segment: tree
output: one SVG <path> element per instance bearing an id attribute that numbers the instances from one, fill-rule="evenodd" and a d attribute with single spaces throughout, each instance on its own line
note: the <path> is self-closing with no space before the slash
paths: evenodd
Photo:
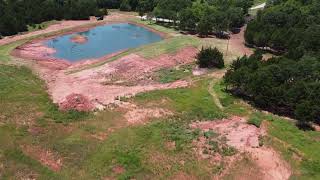
<path id="1" fill-rule="evenodd" d="M 197 30 L 200 36 L 206 36 L 210 34 L 212 32 L 215 21 L 215 17 L 214 15 L 216 12 L 215 8 L 209 7 L 207 7 L 204 11 L 202 17 L 201 17 L 199 22 L 198 23 Z"/>
<path id="2" fill-rule="evenodd" d="M 194 14 L 191 8 L 189 8 L 182 10 L 179 14 L 179 19 L 180 23 L 179 24 L 179 28 L 183 30 L 189 30 L 194 31 L 196 29 L 196 25 L 198 21 L 198 19 Z"/>
<path id="3" fill-rule="evenodd" d="M 191 7 L 192 3 L 191 0 L 174 0 L 176 1 L 168 0 L 160 0 L 162 1 L 158 1 L 158 3 L 154 11 L 154 14 L 158 17 L 169 19 L 173 21 L 175 25 L 178 18 L 178 13 L 182 10 L 188 7 Z"/>
<path id="4" fill-rule="evenodd" d="M 216 48 L 212 49 L 211 47 L 207 48 L 203 48 L 203 46 L 201 50 L 197 55 L 197 64 L 202 68 L 211 68 L 215 67 L 220 69 L 221 68 L 225 67 L 224 66 L 223 54 Z"/>
<path id="5" fill-rule="evenodd" d="M 251 56 L 239 58 L 232 63 L 224 78 L 228 90 L 234 94 L 252 101 L 255 105 L 259 107 L 281 115 L 286 115 L 295 118 L 299 121 L 298 126 L 304 127 L 311 122 L 320 123 L 320 107 L 320 100 L 316 97 L 320 96 L 320 84 L 318 80 L 320 77 L 320 63 L 319 58 L 303 57 L 302 59 L 294 60 L 283 57 L 272 58 L 267 61 L 262 61 L 261 54 L 255 54 Z"/>

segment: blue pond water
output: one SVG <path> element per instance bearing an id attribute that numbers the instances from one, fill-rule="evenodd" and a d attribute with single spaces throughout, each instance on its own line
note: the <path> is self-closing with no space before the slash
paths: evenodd
<path id="1" fill-rule="evenodd" d="M 162 40 L 161 36 L 142 27 L 127 23 L 118 24 L 99 26 L 84 32 L 71 34 L 62 36 L 49 40 L 45 42 L 48 47 L 54 48 L 57 52 L 53 56 L 60 59 L 65 59 L 69 61 L 73 62 L 85 59 L 98 58 L 124 49 L 137 47 L 143 45 L 156 42 Z M 73 36 L 78 34 L 86 37 L 88 41 L 82 44 L 72 42 L 71 39 Z"/>

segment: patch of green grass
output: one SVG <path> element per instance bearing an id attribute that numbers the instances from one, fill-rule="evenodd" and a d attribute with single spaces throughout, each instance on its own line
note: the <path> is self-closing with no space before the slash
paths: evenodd
<path id="1" fill-rule="evenodd" d="M 254 113 L 254 115 L 253 113 L 249 119 L 248 119 L 247 123 L 255 126 L 259 128 L 263 120 L 261 116 L 259 116 L 259 113 Z"/>
<path id="2" fill-rule="evenodd" d="M 207 89 L 208 83 L 207 79 L 202 81 L 198 82 L 193 86 L 189 88 L 184 88 L 164 90 L 158 90 L 146 93 L 139 94 L 133 99 L 138 103 L 144 104 L 148 101 L 155 101 L 163 99 L 170 99 L 166 107 L 170 109 L 184 115 L 183 117 L 187 119 L 192 120 L 196 119 L 197 120 L 206 119 L 208 120 L 225 118 L 225 114 L 219 110 L 219 109 L 215 104 L 212 98 Z"/>
<path id="3" fill-rule="evenodd" d="M 175 37 L 169 38 L 159 42 L 144 46 L 136 49 L 135 52 L 140 55 L 148 59 L 156 57 L 162 54 L 171 54 L 176 52 L 184 47 L 191 46 L 196 47 L 200 46 L 201 41 L 197 38 L 190 36 L 179 36 Z"/>
<path id="4" fill-rule="evenodd" d="M 225 91 L 225 85 L 223 81 L 222 80 L 217 82 L 216 82 L 213 87 L 213 88 L 219 99 L 224 108 L 224 112 L 225 112 L 232 115 L 245 116 L 249 115 L 252 108 L 245 104 L 240 100 L 233 96 L 229 93 Z"/>
<path id="5" fill-rule="evenodd" d="M 215 83 L 213 88 L 215 92 L 216 92 L 219 97 L 219 99 L 221 103 L 224 107 L 230 106 L 230 105 L 234 104 L 234 103 L 236 99 L 230 94 L 226 92 L 225 91 L 225 85 L 223 81 L 218 81 L 220 82 Z"/>
<path id="6" fill-rule="evenodd" d="M 29 120 L 40 118 L 42 117 L 47 119 L 51 119 L 57 122 L 61 122 L 66 123 L 74 121 L 84 120 L 90 116 L 90 114 L 85 112 L 71 111 L 63 112 L 59 111 L 57 106 L 52 103 L 50 98 L 45 90 L 45 85 L 43 81 L 42 81 L 28 69 L 25 67 L 19 67 L 4 65 L 0 65 L 0 76 L 1 74 L 0 83 L 0 108 L 3 112 L 1 114 L 12 121 L 18 121 L 21 119 L 31 119 Z M 39 112 L 44 112 L 43 116 L 38 117 L 35 115 Z"/>
<path id="7" fill-rule="evenodd" d="M 50 21 L 48 21 L 40 23 L 41 24 L 28 25 L 28 32 L 31 32 L 47 28 L 48 26 L 53 25 L 58 23 L 58 21 L 54 20 Z"/>
<path id="8" fill-rule="evenodd" d="M 178 169 L 182 169 L 184 168 L 179 162 L 173 159 L 181 158 L 181 160 L 185 160 L 189 159 L 187 163 L 197 160 L 187 154 L 192 153 L 191 144 L 191 140 L 197 137 L 179 120 L 172 119 L 170 120 L 163 120 L 154 122 L 142 127 L 134 127 L 122 129 L 111 135 L 91 157 L 90 157 L 85 165 L 92 177 L 99 178 L 103 177 L 107 175 L 111 176 L 115 176 L 121 179 L 124 178 L 137 178 L 141 175 L 144 177 L 149 176 L 154 177 L 158 172 L 157 177 L 162 176 L 166 177 L 172 175 Z M 112 168 L 119 165 L 125 169 L 125 174 L 118 175 L 113 172 Z M 163 167 L 158 167 L 159 163 L 172 166 L 172 168 L 165 171 L 159 171 L 153 168 L 165 168 Z M 165 144 L 167 142 L 174 142 L 176 147 L 174 151 L 170 151 L 166 149 Z M 153 157 L 148 156 L 156 152 L 160 152 L 155 154 L 161 154 L 161 158 L 160 162 L 152 160 Z M 195 167 L 195 169 L 199 169 L 199 167 Z M 194 166 L 198 166 L 195 163 Z"/>
<path id="9" fill-rule="evenodd" d="M 28 41 L 26 40 L 19 40 L 21 41 L 16 41 L 16 42 L 0 46 L 0 64 L 1 62 L 4 63 L 9 62 L 11 60 L 10 56 L 10 52 L 18 46 Z"/>
<path id="10" fill-rule="evenodd" d="M 16 176 L 16 173 L 20 171 L 33 172 L 35 172 L 39 174 L 39 179 L 59 179 L 60 177 L 52 171 L 45 167 L 40 164 L 40 163 L 25 155 L 23 153 L 20 149 L 16 148 L 17 149 L 11 149 L 7 151 L 4 152 L 4 155 L 8 164 L 14 163 L 13 169 L 9 169 L 8 171 L 5 171 L 3 176 L 4 178 L 8 178 Z M 10 171 L 13 170 L 15 171 Z"/>
<path id="11" fill-rule="evenodd" d="M 234 148 L 230 146 L 222 146 L 220 150 L 221 155 L 226 156 L 232 156 L 236 154 L 237 150 Z"/>
<path id="12" fill-rule="evenodd" d="M 209 150 L 210 148 L 210 150 L 215 152 L 219 152 L 219 145 L 217 141 L 213 141 L 211 139 L 208 143 L 210 146 Z"/>
<path id="13" fill-rule="evenodd" d="M 178 33 L 177 31 L 172 28 L 165 27 L 161 25 L 157 24 L 154 22 L 147 21 L 136 18 L 131 19 L 129 20 L 137 23 L 143 24 L 156 30 L 162 32 L 170 34 L 174 34 Z"/>
<path id="14" fill-rule="evenodd" d="M 218 134 L 211 130 L 204 132 L 204 137 L 206 137 L 208 139 L 213 137 L 217 137 L 218 135 Z"/>
<path id="15" fill-rule="evenodd" d="M 57 179 L 59 176 L 47 168 L 43 166 L 38 162 L 25 155 L 21 150 L 18 143 L 20 141 L 25 137 L 27 133 L 25 128 L 17 128 L 13 125 L 9 125 L 0 126 L 0 163 L 5 167 L 4 171 L 0 173 L 0 178 L 6 179 L 10 179 L 16 176 L 18 172 L 22 173 L 19 175 L 27 174 L 32 172 L 38 174 L 40 179 Z"/>
<path id="16" fill-rule="evenodd" d="M 183 79 L 184 78 L 188 76 L 192 75 L 192 69 L 193 65 L 189 64 L 190 65 L 185 65 L 175 68 L 168 68 L 170 69 L 165 68 L 160 70 L 156 72 L 155 71 L 154 79 L 161 83 L 168 83 Z"/>
<path id="17" fill-rule="evenodd" d="M 268 130 L 270 136 L 274 138 L 279 139 L 281 142 L 274 140 L 272 140 L 269 144 L 279 151 L 281 151 L 286 160 L 290 162 L 294 169 L 294 173 L 293 178 L 302 179 L 320 179 L 320 154 L 316 151 L 320 149 L 320 145 L 319 141 L 320 137 L 320 132 L 310 131 L 303 131 L 297 128 L 294 123 L 280 118 L 275 117 L 271 117 L 269 122 L 270 122 Z M 302 158 L 300 162 L 297 157 Z"/>

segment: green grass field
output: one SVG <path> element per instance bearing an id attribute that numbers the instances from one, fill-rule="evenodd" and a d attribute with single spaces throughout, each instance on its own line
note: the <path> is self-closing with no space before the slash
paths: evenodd
<path id="1" fill-rule="evenodd" d="M 139 94 L 132 98 L 126 98 L 122 100 L 135 104 L 141 108 L 162 108 L 170 110 L 174 114 L 168 117 L 155 118 L 146 124 L 129 126 L 124 118 L 124 110 L 112 109 L 91 113 L 82 113 L 74 111 L 62 112 L 52 102 L 46 90 L 45 83 L 36 76 L 28 68 L 11 65 L 10 51 L 27 40 L 0 47 L 0 179 L 23 179 L 33 177 L 39 179 L 89 179 L 105 179 L 109 178 L 124 179 L 167 179 L 174 178 L 176 174 L 182 173 L 200 179 L 209 179 L 218 174 L 226 167 L 222 165 L 212 167 L 206 159 L 199 159 L 194 152 L 192 142 L 202 136 L 211 136 L 215 133 L 200 134 L 197 130 L 189 129 L 189 123 L 197 121 L 213 121 L 235 115 L 248 117 L 248 123 L 258 126 L 266 122 L 268 126 L 268 136 L 264 138 L 263 144 L 275 148 L 291 164 L 293 172 L 291 179 L 320 179 L 320 155 L 318 151 L 320 147 L 320 132 L 306 131 L 299 130 L 292 122 L 280 117 L 264 113 L 254 108 L 243 101 L 225 92 L 224 82 L 214 78 L 206 76 L 194 77 L 191 72 L 192 64 L 168 69 L 162 69 L 154 74 L 156 80 L 162 83 L 172 82 L 181 79 L 189 78 L 194 82 L 192 86 L 185 88 L 153 91 Z M 201 39 L 191 36 L 185 36 L 181 35 L 167 39 L 161 42 L 127 51 L 111 60 L 115 60 L 126 54 L 134 52 L 146 58 L 152 58 L 164 53 L 173 53 L 186 45 L 197 47 L 213 45 L 223 49 L 226 42 L 221 40 Z M 62 159 L 63 164 L 60 171 L 55 172 L 24 152 L 27 145 L 53 151 Z M 249 158 L 245 158 L 223 177 L 229 179 L 245 175 L 246 170 L 255 166 Z M 220 110 L 208 90 L 210 85 L 224 109 Z M 98 139 L 94 136 L 108 132 L 104 139 Z M 232 52 L 229 57 L 229 62 L 238 52 Z M 228 149 L 224 152 L 224 156 L 234 152 Z M 174 148 L 170 148 L 166 145 L 174 141 Z M 115 170 L 118 166 L 122 168 L 120 174 Z M 152 25 L 160 30 L 162 26 Z M 107 131 L 112 128 L 112 132 Z"/>

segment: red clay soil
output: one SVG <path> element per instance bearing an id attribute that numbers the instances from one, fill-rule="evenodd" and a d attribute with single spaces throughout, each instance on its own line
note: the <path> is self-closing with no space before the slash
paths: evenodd
<path id="1" fill-rule="evenodd" d="M 169 111 L 161 108 L 136 108 L 138 109 L 133 109 L 127 112 L 124 116 L 127 120 L 128 124 L 132 125 L 139 124 L 145 124 L 149 119 L 154 118 L 159 118 L 165 116 L 171 115 L 173 114 Z"/>
<path id="2" fill-rule="evenodd" d="M 72 69 L 78 64 L 72 64 L 68 62 L 54 59 L 29 60 L 35 53 L 26 45 L 17 49 L 14 53 L 15 56 L 23 57 L 22 61 L 35 63 L 30 63 L 40 76 L 47 83 L 48 91 L 52 98 L 54 103 L 58 104 L 62 110 L 67 110 L 71 108 L 80 109 L 86 111 L 103 108 L 110 103 L 114 103 L 117 98 L 122 97 L 129 97 L 141 92 L 152 91 L 152 90 L 185 87 L 189 85 L 189 83 L 185 81 L 180 81 L 164 84 L 153 82 L 145 84 L 146 83 L 138 83 L 132 86 L 124 86 L 113 84 L 105 85 L 106 83 L 112 81 L 116 77 L 118 80 L 131 82 L 143 78 L 147 74 L 165 67 L 172 67 L 181 64 L 189 63 L 194 61 L 194 57 L 198 50 L 192 47 L 188 47 L 180 50 L 175 54 L 165 54 L 152 59 L 146 59 L 136 54 L 131 54 L 123 57 L 118 60 L 108 63 L 98 67 L 85 70 L 71 74 L 65 73 L 72 68 Z M 85 64 L 90 64 L 90 62 L 86 60 Z M 96 62 L 94 59 L 92 62 Z"/>
<path id="3" fill-rule="evenodd" d="M 236 34 L 232 34 L 230 38 L 230 46 L 234 49 L 240 53 L 242 54 L 240 55 L 249 55 L 253 54 L 253 50 L 245 46 L 244 31 L 245 33 L 246 26 L 244 26 L 243 28 L 242 26 L 240 33 Z"/>
<path id="4" fill-rule="evenodd" d="M 77 110 L 90 111 L 96 109 L 102 109 L 107 105 L 115 102 L 116 99 L 123 96 L 132 96 L 138 93 L 152 90 L 185 87 L 190 84 L 185 81 L 180 81 L 164 84 L 156 83 L 151 80 L 141 83 L 141 79 L 148 79 L 147 74 L 162 68 L 171 67 L 178 65 L 192 62 L 198 50 L 192 47 L 183 48 L 175 54 L 167 54 L 161 55 L 155 58 L 149 59 L 144 58 L 136 54 L 131 54 L 114 61 L 95 68 L 84 70 L 73 74 L 67 73 L 71 70 L 80 69 L 84 66 L 94 64 L 112 57 L 122 52 L 114 53 L 98 59 L 90 59 L 75 63 L 71 63 L 65 60 L 52 57 L 54 50 L 45 46 L 42 42 L 53 37 L 46 37 L 48 38 L 38 39 L 18 47 L 11 53 L 13 56 L 18 57 L 20 61 L 29 66 L 39 74 L 42 79 L 44 79 L 47 84 L 48 91 L 52 98 L 54 103 L 58 104 L 62 110 L 77 109 Z M 98 25 L 98 22 L 84 21 L 63 21 L 58 24 L 53 25 L 44 30 L 37 31 L 0 40 L 0 45 L 35 35 L 40 34 L 57 31 L 58 30 L 85 24 L 93 24 L 86 27 L 74 29 L 70 33 L 74 31 L 78 31 Z M 99 24 L 107 24 L 119 22 L 123 22 L 128 19 L 128 15 L 122 15 L 116 13 L 108 16 L 106 21 L 99 22 Z M 115 79 L 119 81 L 130 82 L 135 82 L 132 86 L 120 85 L 114 82 Z M 158 33 L 163 36 L 168 36 L 168 35 L 146 27 L 147 28 Z"/>
<path id="5" fill-rule="evenodd" d="M 71 94 L 67 96 L 65 101 L 64 101 L 60 104 L 60 108 L 64 110 L 71 110 L 71 109 L 79 111 L 87 111 L 89 109 L 93 109 L 94 107 L 94 105 L 84 96 L 80 94 Z"/>
<path id="6" fill-rule="evenodd" d="M 259 177 L 259 179 L 267 180 L 271 179 L 276 180 L 285 180 L 289 179 L 292 172 L 289 165 L 282 159 L 278 153 L 271 148 L 267 147 L 259 147 L 259 136 L 263 136 L 266 133 L 264 129 L 258 128 L 252 125 L 247 124 L 246 119 L 239 117 L 233 117 L 229 119 L 218 120 L 214 121 L 200 122 L 191 124 L 191 127 L 195 129 L 198 128 L 207 131 L 212 130 L 227 138 L 227 144 L 235 148 L 241 152 L 249 153 L 259 169 L 260 169 L 264 177 Z"/>
<path id="7" fill-rule="evenodd" d="M 112 168 L 113 173 L 118 174 L 116 175 L 123 174 L 125 172 L 125 168 L 121 166 L 116 166 Z"/>

